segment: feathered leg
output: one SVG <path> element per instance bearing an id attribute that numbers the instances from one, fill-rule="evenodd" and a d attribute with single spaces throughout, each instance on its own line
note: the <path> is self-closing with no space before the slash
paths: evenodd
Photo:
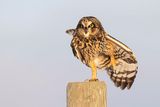
<path id="1" fill-rule="evenodd" d="M 107 48 L 111 51 L 108 51 L 108 55 L 109 55 L 111 60 L 110 63 L 109 65 L 108 63 L 108 67 L 112 66 L 114 70 L 117 63 L 116 59 L 115 61 L 114 52 L 114 48 L 112 44 L 110 43 L 109 42 Z"/>
<path id="2" fill-rule="evenodd" d="M 90 65 L 92 72 L 92 78 L 88 81 L 97 81 L 98 80 L 97 77 L 97 69 L 94 62 L 91 62 Z"/>

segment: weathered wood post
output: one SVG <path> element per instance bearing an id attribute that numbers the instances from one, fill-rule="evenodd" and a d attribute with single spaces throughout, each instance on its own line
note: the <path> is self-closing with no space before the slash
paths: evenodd
<path id="1" fill-rule="evenodd" d="M 106 86 L 105 82 L 101 81 L 96 81 L 94 82 L 74 82 L 68 83 L 67 90 L 67 107 L 106 107 L 107 103 L 106 105 Z"/>

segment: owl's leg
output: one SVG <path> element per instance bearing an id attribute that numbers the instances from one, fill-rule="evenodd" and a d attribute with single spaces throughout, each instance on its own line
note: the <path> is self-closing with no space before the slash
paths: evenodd
<path id="1" fill-rule="evenodd" d="M 117 62 L 114 56 L 114 48 L 112 44 L 113 43 L 108 43 L 108 47 L 107 45 L 108 49 L 108 53 L 110 56 L 110 60 L 111 60 L 109 65 L 108 66 L 108 67 L 112 66 L 114 70 L 115 68 L 115 67 L 117 63 Z"/>
<path id="2" fill-rule="evenodd" d="M 97 81 L 98 80 L 97 77 L 97 70 L 96 66 L 94 62 L 91 62 L 90 65 L 92 72 L 92 78 L 88 81 Z"/>
<path id="3" fill-rule="evenodd" d="M 113 57 L 115 56 L 111 56 L 111 62 L 110 63 L 113 68 L 114 69 L 115 69 L 116 63 L 117 63 L 115 58 Z"/>
<path id="4" fill-rule="evenodd" d="M 115 58 L 113 57 L 115 56 L 110 55 L 110 62 L 107 66 L 108 68 L 112 66 L 113 68 L 114 70 L 117 64 L 117 62 Z"/>

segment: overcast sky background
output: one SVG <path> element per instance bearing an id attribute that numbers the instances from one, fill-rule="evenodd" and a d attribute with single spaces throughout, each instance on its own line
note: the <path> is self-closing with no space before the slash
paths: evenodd
<path id="1" fill-rule="evenodd" d="M 80 1 L 72 0 L 0 0 L 0 107 L 66 107 L 66 86 L 68 82 L 75 81 L 83 81 L 86 79 L 91 77 L 91 70 L 88 68 L 75 58 L 73 56 L 70 46 L 71 36 L 65 34 L 65 30 L 69 28 L 75 28 L 80 18 L 84 16 L 88 16 L 92 15 L 98 18 L 108 33 L 129 46 L 133 50 L 137 57 L 139 65 L 139 71 L 131 90 L 126 90 L 122 91 L 114 86 L 106 72 L 99 72 L 98 75 L 99 79 L 105 81 L 108 87 L 108 107 L 156 107 L 160 106 L 160 73 L 159 69 L 160 65 L 160 22 L 160 1 L 156 0 L 88 0 L 78 0 Z"/>

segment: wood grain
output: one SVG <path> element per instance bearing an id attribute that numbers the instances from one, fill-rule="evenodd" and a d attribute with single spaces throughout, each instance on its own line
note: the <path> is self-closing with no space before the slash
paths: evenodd
<path id="1" fill-rule="evenodd" d="M 106 86 L 105 82 L 101 81 L 97 81 L 95 82 L 74 82 L 68 83 L 67 88 L 67 107 L 106 107 Z"/>

